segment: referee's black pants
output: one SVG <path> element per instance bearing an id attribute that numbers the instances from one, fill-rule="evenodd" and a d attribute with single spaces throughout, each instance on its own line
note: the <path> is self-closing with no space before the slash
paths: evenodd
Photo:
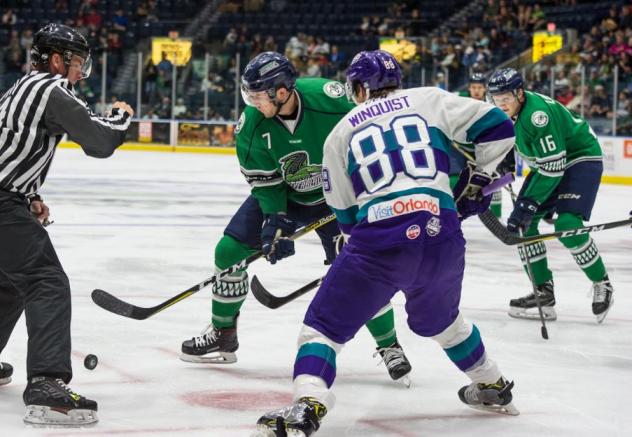
<path id="1" fill-rule="evenodd" d="M 25 200 L 20 196 L 12 193 L 0 191 L 0 354 L 6 345 L 16 323 L 24 310 L 28 334 L 27 374 L 28 378 L 39 375 L 59 377 L 68 382 L 72 378 L 70 325 L 71 319 L 71 302 L 69 281 L 60 263 L 47 232 L 39 222 L 31 213 Z"/>

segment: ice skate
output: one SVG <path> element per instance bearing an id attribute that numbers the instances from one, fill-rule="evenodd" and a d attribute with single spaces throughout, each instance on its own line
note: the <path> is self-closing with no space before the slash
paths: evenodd
<path id="1" fill-rule="evenodd" d="M 534 319 L 539 320 L 539 312 L 534 292 L 530 294 L 510 301 L 509 315 L 514 318 L 529 319 Z M 545 321 L 553 321 L 557 319 L 557 315 L 554 307 L 555 303 L 553 280 L 550 280 L 537 286 L 537 292 Z"/>
<path id="2" fill-rule="evenodd" d="M 310 436 L 320 428 L 320 422 L 327 412 L 326 407 L 314 398 L 306 397 L 302 397 L 292 405 L 264 414 L 257 422 L 257 426 L 256 430 L 250 437 L 305 437 Z"/>
<path id="3" fill-rule="evenodd" d="M 410 363 L 405 355 L 401 346 L 396 342 L 389 346 L 382 348 L 377 347 L 377 352 L 374 353 L 374 357 L 378 354 L 380 355 L 387 368 L 390 377 L 395 381 L 401 382 L 403 384 L 409 389 L 411 385 L 411 381 L 409 375 L 412 369 Z"/>
<path id="4" fill-rule="evenodd" d="M 236 327 L 230 328 L 219 328 L 209 325 L 200 336 L 195 337 L 182 343 L 182 352 L 180 359 L 187 362 L 198 363 L 227 364 L 236 363 L 237 357 L 235 353 L 239 346 Z"/>
<path id="5" fill-rule="evenodd" d="M 51 426 L 76 427 L 93 425 L 98 421 L 97 414 L 97 403 L 82 396 L 72 391 L 61 379 L 43 376 L 30 378 L 22 398 L 26 406 L 26 414 L 23 420 L 26 424 L 40 426 Z"/>
<path id="6" fill-rule="evenodd" d="M 13 373 L 13 368 L 10 364 L 2 362 L 0 362 L 0 386 L 8 384 L 11 382 L 11 377 Z"/>
<path id="7" fill-rule="evenodd" d="M 511 390 L 514 385 L 514 381 L 510 382 L 502 377 L 495 383 L 490 384 L 478 383 L 473 383 L 460 389 L 458 393 L 460 400 L 472 408 L 480 410 L 510 415 L 519 415 L 519 411 L 512 405 L 512 395 Z"/>
<path id="8" fill-rule="evenodd" d="M 596 316 L 598 323 L 602 323 L 614 302 L 612 295 L 614 291 L 607 274 L 602 281 L 596 282 L 593 283 L 592 292 L 593 297 L 592 310 L 593 314 Z"/>

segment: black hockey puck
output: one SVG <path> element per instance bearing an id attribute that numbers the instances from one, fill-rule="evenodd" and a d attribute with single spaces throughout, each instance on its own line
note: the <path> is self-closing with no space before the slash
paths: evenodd
<path id="1" fill-rule="evenodd" d="M 98 359 L 96 355 L 92 354 L 90 354 L 86 356 L 84 360 L 84 364 L 85 368 L 91 370 L 95 369 L 98 363 Z"/>

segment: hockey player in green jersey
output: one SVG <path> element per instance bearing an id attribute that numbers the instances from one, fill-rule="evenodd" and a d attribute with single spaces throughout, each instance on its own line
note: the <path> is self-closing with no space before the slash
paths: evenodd
<path id="1" fill-rule="evenodd" d="M 235 130 L 237 154 L 242 172 L 251 187 L 251 193 L 230 221 L 215 249 L 215 267 L 219 272 L 243 260 L 260 248 L 271 264 L 294 254 L 294 242 L 284 237 L 291 235 L 299 225 L 304 225 L 332 213 L 325 202 L 322 187 L 322 165 L 324 141 L 335 125 L 353 106 L 346 100 L 344 86 L 338 82 L 320 78 L 298 79 L 295 68 L 285 56 L 274 52 L 263 52 L 248 63 L 242 77 L 242 96 L 248 105 L 241 115 Z M 221 280 L 213 286 L 212 321 L 208 329 L 199 336 L 183 342 L 181 359 L 188 362 L 231 363 L 236 361 L 235 352 L 238 348 L 236 324 L 239 311 L 249 290 L 248 273 L 244 270 Z M 408 386 L 411 367 L 396 337 L 393 310 L 389 304 L 377 313 L 367 326 L 377 343 L 380 354 L 392 379 L 401 380 Z M 336 221 L 317 229 L 326 255 L 326 263 L 330 264 L 336 256 L 335 239 L 340 233 Z"/>
<path id="2" fill-rule="evenodd" d="M 474 145 L 470 144 L 462 144 L 452 143 L 452 148 L 448 151 L 450 159 L 450 184 L 453 189 L 458 181 L 461 171 L 468 161 L 475 162 L 474 149 Z M 469 97 L 479 101 L 486 101 L 486 79 L 484 73 L 474 73 L 470 76 L 467 91 L 460 92 L 458 96 L 465 97 Z M 493 192 L 490 209 L 495 216 L 500 218 L 502 211 L 502 191 Z M 512 151 L 503 161 L 496 172 L 501 175 L 506 173 L 515 171 L 515 162 Z"/>
<path id="3" fill-rule="evenodd" d="M 546 213 L 552 211 L 558 212 L 554 223 L 556 232 L 583 227 L 583 220 L 589 220 L 603 172 L 602 153 L 596 136 L 586 121 L 572 113 L 566 107 L 546 96 L 524 90 L 524 80 L 515 69 L 505 68 L 494 73 L 488 82 L 488 92 L 496 105 L 512 118 L 516 133 L 516 150 L 530 165 L 530 172 L 523 185 L 508 221 L 508 229 L 513 232 L 524 231 L 526 235 L 538 235 L 538 223 Z M 560 242 L 569 249 L 576 262 L 593 284 L 592 289 L 593 295 L 592 312 L 601 324 L 613 303 L 613 289 L 595 243 L 587 233 L 570 237 L 560 238 Z M 519 251 L 524 264 L 526 255 L 531 263 L 534 283 L 545 317 L 550 320 L 556 320 L 554 289 L 552 273 L 547 264 L 546 249 L 543 241 L 527 245 Z M 520 318 L 538 318 L 538 313 L 535 294 L 511 300 L 509 315 Z"/>

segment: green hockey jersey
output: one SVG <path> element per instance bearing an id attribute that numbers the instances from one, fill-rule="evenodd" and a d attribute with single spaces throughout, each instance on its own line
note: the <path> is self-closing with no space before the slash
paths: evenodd
<path id="1" fill-rule="evenodd" d="M 337 123 L 353 106 L 345 96 L 344 86 L 338 82 L 319 78 L 305 78 L 296 80 L 296 89 L 298 96 L 298 116 L 295 124 L 284 122 L 279 116 L 267 119 L 254 107 L 247 107 L 241 115 L 236 128 L 236 147 L 241 171 L 250 185 L 252 194 L 258 201 L 264 214 L 270 214 L 287 211 L 287 201 L 305 205 L 313 205 L 324 201 L 321 176 L 324 141 Z"/>
<path id="2" fill-rule="evenodd" d="M 572 113 L 563 105 L 549 97 L 533 92 L 525 91 L 526 100 L 515 122 L 516 142 L 517 151 L 530 166 L 530 171 L 535 173 L 531 176 L 528 186 L 521 191 L 521 196 L 535 201 L 541 204 L 551 195 L 561 180 L 566 168 L 578 162 L 589 160 L 600 161 L 602 157 L 601 149 L 596 136 L 587 122 L 578 116 Z"/>

